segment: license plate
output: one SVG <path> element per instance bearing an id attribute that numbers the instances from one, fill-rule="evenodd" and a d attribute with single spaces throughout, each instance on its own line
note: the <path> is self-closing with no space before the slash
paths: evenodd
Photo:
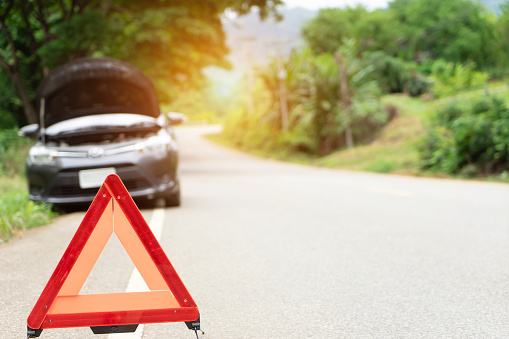
<path id="1" fill-rule="evenodd" d="M 79 182 L 80 188 L 84 189 L 93 188 L 97 188 L 101 186 L 108 175 L 112 174 L 116 174 L 116 169 L 112 167 L 110 168 L 103 168 L 97 169 L 83 170 L 79 171 Z"/>

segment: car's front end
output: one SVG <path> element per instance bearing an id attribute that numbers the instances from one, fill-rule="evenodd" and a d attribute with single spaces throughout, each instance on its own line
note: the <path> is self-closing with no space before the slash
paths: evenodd
<path id="1" fill-rule="evenodd" d="M 45 144 L 38 143 L 30 151 L 27 161 L 27 171 L 30 200 L 42 201 L 58 204 L 88 203 L 92 201 L 102 182 L 108 174 L 117 173 L 134 199 L 143 198 L 151 199 L 159 197 L 164 198 L 177 194 L 179 190 L 177 171 L 178 162 L 177 145 L 165 128 L 154 122 L 151 127 L 137 128 L 125 126 L 125 132 L 118 126 L 110 126 L 110 131 L 106 128 L 93 128 L 94 125 L 86 124 L 95 132 L 75 131 L 66 130 L 62 137 L 46 135 L 47 140 Z M 110 117 L 119 122 L 125 121 L 129 115 L 117 114 Z M 96 122 L 107 115 L 93 116 Z M 78 117 L 75 125 L 81 126 Z"/>

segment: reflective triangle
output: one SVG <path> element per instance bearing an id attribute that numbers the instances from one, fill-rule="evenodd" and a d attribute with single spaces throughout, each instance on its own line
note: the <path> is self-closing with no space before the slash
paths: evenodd
<path id="1" fill-rule="evenodd" d="M 199 316 L 198 308 L 120 179 L 116 174 L 107 176 L 74 236 L 31 312 L 27 320 L 28 327 L 33 329 L 110 326 L 167 322 L 188 322 L 197 320 Z M 110 237 L 113 233 L 117 236 L 131 259 L 145 281 L 150 290 L 146 292 L 136 292 L 78 295 L 81 289 Z"/>

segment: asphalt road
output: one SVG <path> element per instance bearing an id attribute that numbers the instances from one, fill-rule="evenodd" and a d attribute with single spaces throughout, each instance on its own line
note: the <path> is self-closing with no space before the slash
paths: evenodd
<path id="1" fill-rule="evenodd" d="M 305 167 L 256 158 L 212 144 L 198 136 L 216 127 L 180 127 L 177 134 L 181 148 L 182 207 L 163 210 L 164 222 L 160 242 L 200 309 L 204 338 L 509 338 L 509 185 L 394 176 Z M 30 232 L 22 239 L 0 246 L 0 338 L 26 338 L 26 319 L 85 213 L 77 212 L 59 217 L 55 223 Z M 126 289 L 133 267 L 118 241 L 110 241 L 84 286 L 82 293 L 120 292 Z M 196 338 L 182 323 L 145 325 L 142 338 Z M 89 328 L 44 330 L 40 338 L 107 338 L 92 334 Z M 143 209 L 143 214 L 148 222 L 156 212 Z"/>

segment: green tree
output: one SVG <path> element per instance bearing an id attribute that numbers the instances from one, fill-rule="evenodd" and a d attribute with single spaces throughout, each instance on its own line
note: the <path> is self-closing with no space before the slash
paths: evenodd
<path id="1" fill-rule="evenodd" d="M 340 108 L 341 114 L 336 114 L 336 121 L 338 125 L 340 133 L 344 133 L 346 145 L 350 148 L 355 145 L 354 136 L 355 132 L 352 129 L 358 128 L 357 134 L 362 134 L 362 130 L 363 124 L 369 125 L 374 124 L 376 125 L 385 123 L 387 119 L 387 115 L 382 107 L 380 103 L 380 90 L 376 81 L 373 77 L 374 66 L 365 64 L 362 59 L 358 57 L 358 47 L 355 40 L 351 39 L 344 41 L 341 47 L 336 51 L 335 58 L 338 64 L 340 75 L 340 95 L 342 104 Z"/>
<path id="2" fill-rule="evenodd" d="M 495 56 L 496 58 L 497 70 L 497 75 L 504 76 L 508 74 L 507 69 L 509 65 L 509 4 L 509 0 L 507 0 L 500 5 L 500 14 L 497 19 L 496 24 L 496 31 L 493 33 L 496 35 L 497 41 L 496 47 L 495 49 L 497 52 Z"/>
<path id="3" fill-rule="evenodd" d="M 388 53 L 395 52 L 396 43 L 397 27 L 392 17 L 392 12 L 382 10 L 378 10 L 370 12 L 364 7 L 360 5 L 356 7 L 321 9 L 316 18 L 310 21 L 303 27 L 302 34 L 304 38 L 315 54 L 328 53 L 334 53 L 342 43 L 344 39 L 354 39 L 358 42 L 359 52 L 368 51 L 384 50 Z"/>
<path id="4" fill-rule="evenodd" d="M 356 47 L 357 53 L 362 54 L 364 59 L 375 66 L 375 74 L 381 88 L 385 93 L 402 92 L 411 87 L 414 94 L 421 94 L 425 87 L 422 83 L 423 76 L 418 73 L 415 65 L 397 57 L 398 37 L 400 33 L 400 26 L 392 11 L 384 10 L 369 11 L 363 6 L 355 7 L 322 9 L 316 18 L 307 23 L 304 27 L 302 33 L 307 43 L 315 54 L 327 53 L 334 54 L 339 46 L 346 40 L 352 39 L 357 41 Z"/>
<path id="5" fill-rule="evenodd" d="M 389 4 L 389 8 L 401 28 L 398 35 L 400 53 L 410 60 L 422 61 L 426 57 L 437 59 L 441 58 L 447 61 L 456 63 L 475 62 L 482 70 L 494 65 L 496 52 L 494 48 L 496 38 L 494 34 L 494 16 L 478 3 L 470 0 L 395 0 Z"/>
<path id="6" fill-rule="evenodd" d="M 33 103 L 36 86 L 47 71 L 65 62 L 84 56 L 104 56 L 117 58 L 135 64 L 151 76 L 163 101 L 169 101 L 176 90 L 196 86 L 202 78 L 201 68 L 212 65 L 228 67 L 224 58 L 228 51 L 221 23 L 221 16 L 227 10 L 232 10 L 240 15 L 248 13 L 253 7 L 258 7 L 260 17 L 264 18 L 271 14 L 277 15 L 276 8 L 282 0 L 204 0 L 199 2 L 182 0 L 137 1 L 133 0 L 110 0 L 106 1 L 92 0 L 2 0 L 0 4 L 0 27 L 2 31 L 0 38 L 0 66 L 17 93 L 27 122 L 37 122 L 37 116 Z"/>

